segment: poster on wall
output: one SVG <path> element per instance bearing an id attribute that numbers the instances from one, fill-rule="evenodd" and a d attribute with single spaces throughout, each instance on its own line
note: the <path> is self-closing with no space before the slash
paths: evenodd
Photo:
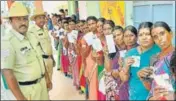
<path id="1" fill-rule="evenodd" d="M 125 26 L 125 2 L 123 1 L 100 1 L 100 12 L 101 16 L 107 19 L 112 20 L 114 21 L 116 25 L 119 25 L 123 27 Z"/>

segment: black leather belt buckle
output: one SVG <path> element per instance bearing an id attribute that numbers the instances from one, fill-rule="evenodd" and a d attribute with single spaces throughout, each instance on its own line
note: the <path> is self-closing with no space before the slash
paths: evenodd
<path id="1" fill-rule="evenodd" d="M 41 56 L 45 59 L 49 58 L 49 56 L 47 55 L 43 55 Z"/>
<path id="2" fill-rule="evenodd" d="M 40 76 L 42 77 L 33 81 L 20 82 L 18 83 L 21 85 L 30 85 L 35 84 L 41 81 L 41 80 L 44 76 L 44 74 L 43 74 Z"/>
<path id="3" fill-rule="evenodd" d="M 18 83 L 21 85 L 29 85 L 36 84 L 38 81 L 38 79 L 37 79 L 33 81 L 20 82 Z"/>

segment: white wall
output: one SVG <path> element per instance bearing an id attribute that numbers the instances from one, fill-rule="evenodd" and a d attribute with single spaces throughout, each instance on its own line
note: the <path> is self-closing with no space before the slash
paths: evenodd
<path id="1" fill-rule="evenodd" d="M 133 1 L 125 1 L 125 24 L 126 26 L 131 25 L 133 25 Z"/>
<path id="2" fill-rule="evenodd" d="M 59 6 L 66 5 L 67 5 L 67 1 L 42 1 L 43 6 L 44 10 L 48 12 L 49 14 L 54 13 L 58 13 L 59 11 Z"/>
<path id="3" fill-rule="evenodd" d="M 8 10 L 7 1 L 1 1 L 1 16 L 7 16 L 8 12 Z"/>
<path id="4" fill-rule="evenodd" d="M 87 16 L 87 7 L 86 2 L 88 1 L 78 1 L 79 11 L 79 17 L 82 21 L 82 19 L 86 20 Z"/>

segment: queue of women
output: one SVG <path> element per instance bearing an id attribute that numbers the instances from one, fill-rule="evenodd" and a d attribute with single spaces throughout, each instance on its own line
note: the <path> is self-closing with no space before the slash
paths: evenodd
<path id="1" fill-rule="evenodd" d="M 140 23 L 138 29 L 131 25 L 127 26 L 124 28 L 118 25 L 115 25 L 113 21 L 102 18 L 97 19 L 97 18 L 93 16 L 89 16 L 86 20 L 82 20 L 76 21 L 69 17 L 61 19 L 58 19 L 57 24 L 54 25 L 54 30 L 52 30 L 51 34 L 58 43 L 58 63 L 57 68 L 67 77 L 73 79 L 73 84 L 78 91 L 82 94 L 86 94 L 86 99 L 91 100 L 174 100 L 176 87 L 175 73 L 174 71 L 176 67 L 173 62 L 175 57 L 175 48 L 172 44 L 172 39 L 174 35 L 169 26 L 166 22 L 159 21 L 154 23 L 150 22 L 144 22 Z"/>

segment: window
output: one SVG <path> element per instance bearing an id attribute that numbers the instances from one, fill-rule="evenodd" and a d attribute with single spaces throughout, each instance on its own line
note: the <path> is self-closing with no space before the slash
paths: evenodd
<path id="1" fill-rule="evenodd" d="M 134 21 L 133 19 L 134 25 L 137 29 L 138 27 L 141 22 L 148 21 L 154 22 L 159 21 L 163 21 L 167 23 L 172 29 L 175 35 L 175 2 L 173 1 L 145 1 L 146 2 L 140 1 L 141 2 L 135 1 L 133 5 L 133 13 Z M 175 44 L 175 39 L 173 39 L 173 43 Z"/>

